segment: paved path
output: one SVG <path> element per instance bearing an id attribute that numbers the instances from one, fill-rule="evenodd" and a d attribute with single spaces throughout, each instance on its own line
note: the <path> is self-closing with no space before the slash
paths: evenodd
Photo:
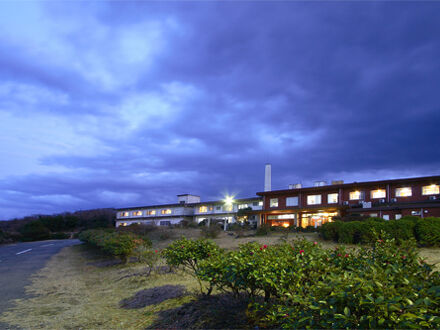
<path id="1" fill-rule="evenodd" d="M 57 253 L 64 247 L 76 244 L 80 244 L 80 240 L 70 239 L 68 240 L 53 240 L 33 242 L 4 245 L 0 245 L 0 315 L 8 308 L 12 306 L 11 300 L 25 297 L 25 292 L 24 287 L 30 283 L 30 276 L 44 266 L 51 256 Z M 0 330 L 6 325 L 0 323 Z"/>

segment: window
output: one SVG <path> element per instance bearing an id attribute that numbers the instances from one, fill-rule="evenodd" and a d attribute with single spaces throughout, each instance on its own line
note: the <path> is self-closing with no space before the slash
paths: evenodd
<path id="1" fill-rule="evenodd" d="M 129 212 L 121 212 L 120 215 L 121 217 L 125 217 L 129 216 Z"/>
<path id="2" fill-rule="evenodd" d="M 156 210 L 149 210 L 148 213 L 148 215 L 156 215 Z"/>
<path id="3" fill-rule="evenodd" d="M 440 193 L 440 189 L 439 185 L 433 184 L 428 186 L 423 186 L 422 189 L 422 195 L 433 195 L 438 194 Z"/>
<path id="4" fill-rule="evenodd" d="M 261 206 L 263 206 L 263 201 L 260 201 L 258 205 Z"/>
<path id="5" fill-rule="evenodd" d="M 119 225 L 123 226 L 127 226 L 128 224 L 124 222 Z"/>
<path id="6" fill-rule="evenodd" d="M 307 203 L 308 205 L 312 205 L 321 204 L 321 195 L 308 195 L 307 198 Z"/>
<path id="7" fill-rule="evenodd" d="M 364 199 L 364 192 L 362 191 L 352 191 L 351 193 L 350 191 L 349 198 L 351 200 L 360 200 Z"/>
<path id="8" fill-rule="evenodd" d="M 338 203 L 338 193 L 330 193 L 332 194 L 328 194 L 328 204 L 334 204 Z"/>
<path id="9" fill-rule="evenodd" d="M 171 224 L 171 222 L 169 221 L 160 221 L 160 226 L 170 226 Z"/>
<path id="10" fill-rule="evenodd" d="M 221 210 L 221 206 L 216 206 L 216 210 L 219 210 L 217 211 Z"/>
<path id="11" fill-rule="evenodd" d="M 239 206 L 238 204 L 238 209 L 245 209 L 249 207 L 249 205 L 247 204 L 240 204 Z"/>
<path id="12" fill-rule="evenodd" d="M 209 209 L 209 211 L 213 211 L 213 206 L 210 206 Z"/>
<path id="13" fill-rule="evenodd" d="M 402 214 L 396 214 L 395 217 L 396 221 L 397 220 L 402 218 Z"/>
<path id="14" fill-rule="evenodd" d="M 226 205 L 224 208 L 225 211 L 232 211 L 233 207 L 232 205 Z"/>
<path id="15" fill-rule="evenodd" d="M 370 195 L 372 199 L 386 198 L 384 197 L 386 197 L 386 193 L 385 189 L 376 189 L 371 191 L 371 195 Z"/>
<path id="16" fill-rule="evenodd" d="M 259 202 L 253 202 L 252 205 L 254 206 L 258 206 Z"/>
<path id="17" fill-rule="evenodd" d="M 286 200 L 286 206 L 298 206 L 298 197 L 287 197 Z"/>
<path id="18" fill-rule="evenodd" d="M 396 188 L 396 197 L 407 197 L 412 196 L 412 188 L 410 187 L 403 187 L 401 188 Z"/>
<path id="19" fill-rule="evenodd" d="M 416 216 L 421 216 L 421 211 L 411 211 L 411 215 Z"/>
<path id="20" fill-rule="evenodd" d="M 133 214 L 133 216 L 141 216 L 142 215 L 142 211 L 134 211 Z"/>
<path id="21" fill-rule="evenodd" d="M 278 198 L 272 198 L 274 199 L 270 199 L 270 207 L 278 207 Z"/>
<path id="22" fill-rule="evenodd" d="M 200 206 L 199 209 L 199 213 L 206 213 L 207 211 L 207 206 Z"/>
<path id="23" fill-rule="evenodd" d="M 370 213 L 370 217 L 378 217 L 378 214 L 376 213 Z"/>
<path id="24" fill-rule="evenodd" d="M 172 212 L 172 210 L 170 209 L 163 209 L 162 211 L 161 209 L 161 214 L 171 214 Z"/>
<path id="25" fill-rule="evenodd" d="M 388 215 L 383 215 L 383 219 L 385 220 L 389 220 L 390 218 L 390 216 Z"/>

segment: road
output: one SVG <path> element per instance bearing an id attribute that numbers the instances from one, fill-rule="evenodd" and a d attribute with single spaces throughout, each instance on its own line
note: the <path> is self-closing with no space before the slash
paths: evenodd
<path id="1" fill-rule="evenodd" d="M 80 244 L 80 240 L 70 239 L 68 240 L 53 240 L 33 242 L 4 245 L 0 245 L 0 315 L 8 308 L 12 306 L 12 300 L 25 297 L 25 292 L 24 287 L 30 283 L 30 276 L 42 268 L 51 257 L 60 251 L 63 247 Z M 0 322 L 0 329 L 2 325 Z"/>

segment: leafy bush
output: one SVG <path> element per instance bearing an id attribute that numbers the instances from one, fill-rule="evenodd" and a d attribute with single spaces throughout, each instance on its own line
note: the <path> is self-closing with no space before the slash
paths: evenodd
<path id="1" fill-rule="evenodd" d="M 332 240 L 336 242 L 338 242 L 339 238 L 339 235 L 340 227 L 343 226 L 343 223 L 339 221 L 334 221 L 336 222 L 328 222 L 322 225 L 320 228 L 319 233 L 320 231 L 320 236 L 325 240 Z"/>
<path id="2" fill-rule="evenodd" d="M 50 236 L 51 239 L 66 239 L 70 238 L 70 235 L 66 233 L 60 232 L 56 233 L 52 233 Z"/>
<path id="3" fill-rule="evenodd" d="M 47 227 L 46 228 L 42 222 L 37 220 L 38 221 L 32 221 L 28 223 L 25 224 L 20 230 L 20 232 L 22 236 L 22 240 L 25 241 L 33 241 L 44 240 L 49 239 L 51 234 L 49 229 Z"/>
<path id="4" fill-rule="evenodd" d="M 271 226 L 268 224 L 262 224 L 261 226 L 257 227 L 257 229 L 255 235 L 258 236 L 264 236 L 268 235 L 271 230 Z"/>
<path id="5" fill-rule="evenodd" d="M 425 246 L 440 246 L 440 218 L 433 218 L 432 217 L 428 218 L 420 219 L 416 224 L 414 228 L 416 238 L 420 245 Z"/>
<path id="6" fill-rule="evenodd" d="M 130 233 L 124 233 L 107 230 L 91 229 L 80 233 L 79 238 L 80 240 L 98 248 L 110 255 L 118 257 L 125 262 L 127 262 L 128 258 L 133 255 L 136 247 L 140 246 L 151 247 L 151 241 L 145 238 L 140 238 Z"/>
<path id="7" fill-rule="evenodd" d="M 147 276 L 149 276 L 154 269 L 158 262 L 160 257 L 160 252 L 157 250 L 151 250 L 148 246 L 142 245 L 140 245 L 135 248 L 133 255 L 136 258 L 137 262 L 145 264 L 149 267 L 148 268 Z"/>
<path id="8" fill-rule="evenodd" d="M 362 248 L 355 251 L 347 251 L 342 247 L 332 251 L 323 249 L 318 244 L 304 240 L 272 246 L 250 243 L 240 246 L 239 251 L 231 251 L 205 259 L 200 264 L 198 274 L 200 279 L 221 290 L 227 290 L 236 293 L 247 292 L 252 298 L 247 315 L 256 327 L 275 328 L 416 328 L 424 327 L 435 328 L 440 327 L 440 275 L 417 257 L 414 239 L 399 245 L 393 240 L 378 239 L 372 248 Z M 265 301 L 261 302 L 258 295 L 264 295 Z"/>
<path id="9" fill-rule="evenodd" d="M 202 228 L 201 233 L 204 238 L 217 238 L 221 232 L 223 230 L 218 226 L 220 225 L 212 224 L 208 227 L 206 227 L 206 226 Z"/>
<path id="10" fill-rule="evenodd" d="M 167 264 L 172 267 L 182 267 L 184 271 L 185 271 L 197 279 L 199 284 L 201 293 L 204 293 L 204 289 L 201 280 L 197 275 L 199 271 L 199 265 L 201 261 L 215 255 L 219 254 L 220 250 L 216 244 L 208 240 L 201 239 L 195 240 L 191 240 L 183 237 L 180 239 L 175 241 L 163 250 L 162 254 L 166 260 Z M 207 289 L 207 294 L 211 294 L 212 286 Z"/>

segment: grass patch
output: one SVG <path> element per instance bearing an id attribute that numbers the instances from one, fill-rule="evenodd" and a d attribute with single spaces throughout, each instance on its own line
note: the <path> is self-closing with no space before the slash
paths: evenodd
<path id="1" fill-rule="evenodd" d="M 131 263 L 126 265 L 118 264 L 98 251 L 80 245 L 65 248 L 52 258 L 42 270 L 32 277 L 31 285 L 25 289 L 33 297 L 25 299 L 17 299 L 14 307 L 0 315 L 0 322 L 27 329 L 76 329 L 80 328 L 91 329 L 104 329 L 185 328 L 240 328 L 247 327 L 245 310 L 247 305 L 246 298 L 236 300 L 227 294 L 214 293 L 213 297 L 202 297 L 194 294 L 198 288 L 196 280 L 188 275 L 170 272 L 163 263 L 158 266 L 164 271 L 157 271 L 148 276 L 141 275 L 146 273 L 146 265 Z M 321 240 L 316 233 L 286 233 L 271 232 L 268 236 L 236 238 L 222 231 L 214 241 L 222 248 L 235 249 L 241 244 L 252 241 L 269 245 L 278 243 L 282 240 L 303 237 L 311 241 L 317 241 L 325 248 L 333 248 L 341 244 Z M 178 228 L 174 229 L 162 228 L 155 233 L 151 232 L 154 249 L 163 249 L 176 238 L 183 236 L 190 238 L 200 238 L 200 229 L 190 229 Z M 421 255 L 429 263 L 440 263 L 440 248 L 424 248 L 419 250 Z M 151 300 L 164 292 L 156 289 L 164 286 L 172 292 L 167 291 L 168 296 L 156 301 Z M 174 294 L 170 286 L 178 286 L 190 294 Z M 170 232 L 171 238 L 164 240 L 159 237 L 162 230 Z M 122 308 L 129 302 L 137 306 L 134 308 Z M 357 245 L 350 245 L 350 249 L 356 249 Z"/>

